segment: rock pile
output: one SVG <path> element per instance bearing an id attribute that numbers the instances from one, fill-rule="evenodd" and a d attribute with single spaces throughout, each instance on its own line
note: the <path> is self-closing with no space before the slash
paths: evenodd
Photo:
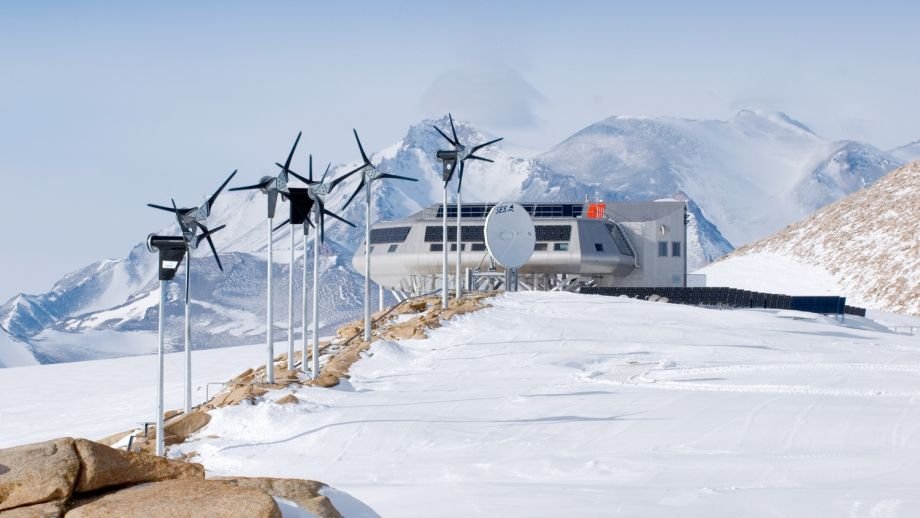
<path id="1" fill-rule="evenodd" d="M 85 439 L 62 438 L 49 441 L 0 450 L 0 514 L 5 518 L 40 518 L 65 516 L 69 518 L 172 516 L 195 517 L 228 517 L 281 518 L 281 512 L 273 497 L 283 498 L 297 504 L 314 515 L 325 518 L 342 518 L 334 506 L 320 491 L 327 486 L 319 482 L 293 479 L 247 478 L 229 478 L 205 480 L 204 468 L 199 464 L 182 462 L 135 452 L 127 452 Z"/>

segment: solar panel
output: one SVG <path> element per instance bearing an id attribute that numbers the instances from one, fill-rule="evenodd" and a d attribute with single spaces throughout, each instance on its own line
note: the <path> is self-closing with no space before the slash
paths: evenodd
<path id="1" fill-rule="evenodd" d="M 370 236 L 370 244 L 401 243 L 405 241 L 411 228 L 409 227 L 392 227 L 390 228 L 381 228 L 371 229 Z"/>
<path id="2" fill-rule="evenodd" d="M 569 241 L 571 238 L 571 225 L 535 225 L 536 239 L 538 241 Z"/>

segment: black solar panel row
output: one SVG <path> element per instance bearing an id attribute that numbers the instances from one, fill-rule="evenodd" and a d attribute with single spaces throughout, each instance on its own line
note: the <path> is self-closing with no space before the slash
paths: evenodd
<path id="1" fill-rule="evenodd" d="M 462 241 L 467 242 L 484 242 L 484 226 L 461 226 Z M 443 231 L 441 226 L 427 226 L 425 234 L 425 242 L 442 242 Z M 448 241 L 456 241 L 456 226 L 448 226 Z"/>
<path id="2" fill-rule="evenodd" d="M 536 241 L 569 241 L 571 238 L 571 225 L 535 225 Z"/>
<path id="3" fill-rule="evenodd" d="M 529 214 L 533 217 L 581 217 L 583 213 L 583 205 L 579 203 L 577 204 L 524 204 L 522 205 Z M 493 204 L 464 204 L 461 209 L 461 217 L 478 218 L 485 218 L 490 210 L 496 205 Z M 447 213 L 448 218 L 456 218 L 456 205 L 448 204 Z M 436 212 L 436 218 L 443 218 L 443 206 L 439 206 Z"/>
<path id="4" fill-rule="evenodd" d="M 847 314 L 865 317 L 866 309 L 845 305 L 845 297 L 827 296 L 804 297 L 755 292 L 730 288 L 708 287 L 671 287 L 649 288 L 625 287 L 586 287 L 581 289 L 581 293 L 611 296 L 627 296 L 633 298 L 647 299 L 653 295 L 667 298 L 670 303 L 711 306 L 722 305 L 734 307 L 774 309 L 786 309 L 825 314 Z"/>
<path id="5" fill-rule="evenodd" d="M 374 245 L 376 244 L 401 243 L 405 241 L 411 228 L 409 227 L 393 227 L 391 228 L 383 228 L 371 229 L 370 236 L 370 244 Z"/>

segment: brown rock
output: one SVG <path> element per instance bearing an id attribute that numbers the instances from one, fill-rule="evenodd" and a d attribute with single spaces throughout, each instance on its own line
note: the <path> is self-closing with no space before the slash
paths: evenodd
<path id="1" fill-rule="evenodd" d="M 175 435 L 182 438 L 183 440 L 209 423 L 211 417 L 208 413 L 201 411 L 193 411 L 193 412 L 179 416 L 164 425 L 164 429 L 166 436 Z"/>
<path id="2" fill-rule="evenodd" d="M 66 514 L 66 518 L 101 518 L 105 517 L 134 518 L 156 517 L 161 518 L 229 518 L 233 517 L 262 518 L 281 518 L 281 513 L 274 499 L 264 492 L 213 480 L 169 480 L 130 488 L 115 492 L 73 509 Z"/>
<path id="3" fill-rule="evenodd" d="M 411 311 L 417 312 L 421 312 L 427 309 L 429 303 L 423 299 L 421 300 L 412 300 L 407 303 L 408 307 Z"/>
<path id="4" fill-rule="evenodd" d="M 142 453 L 122 451 L 83 439 L 76 439 L 74 444 L 82 465 L 75 489 L 78 493 L 93 491 L 102 488 L 170 479 L 204 479 L 204 468 L 200 465 L 171 460 Z"/>
<path id="5" fill-rule="evenodd" d="M 20 507 L 0 512 L 3 518 L 58 518 L 64 515 L 64 500 L 54 500 L 56 501 L 45 502 L 38 504 Z"/>
<path id="6" fill-rule="evenodd" d="M 321 518 L 342 518 L 341 514 L 334 507 L 329 499 L 318 492 L 327 485 L 316 481 L 296 479 L 236 477 L 219 477 L 213 480 L 218 480 L 241 487 L 256 489 L 273 496 L 289 500 L 297 504 L 302 508 Z"/>
<path id="7" fill-rule="evenodd" d="M 57 500 L 65 500 L 71 496 L 80 468 L 80 462 L 74 447 L 74 441 L 70 438 L 61 438 L 55 440 L 9 448 L 0 450 L 0 511 L 22 506 Z"/>
<path id="8" fill-rule="evenodd" d="M 299 399 L 293 394 L 289 394 L 282 397 L 275 401 L 276 404 L 299 404 Z"/>

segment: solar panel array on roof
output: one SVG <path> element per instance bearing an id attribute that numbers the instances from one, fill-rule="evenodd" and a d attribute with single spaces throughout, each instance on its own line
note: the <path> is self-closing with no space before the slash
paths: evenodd
<path id="1" fill-rule="evenodd" d="M 393 243 L 401 243 L 405 241 L 411 228 L 409 227 L 392 227 L 388 228 L 372 228 L 370 232 L 370 245 Z"/>
<path id="2" fill-rule="evenodd" d="M 542 218 L 551 217 L 581 217 L 583 213 L 583 204 L 577 203 L 561 203 L 559 204 L 521 204 L 532 217 Z M 485 218 L 488 214 L 495 204 L 464 204 L 461 209 L 461 216 L 465 218 Z M 456 218 L 456 205 L 452 205 L 448 204 L 447 211 L 448 218 Z M 443 205 L 438 207 L 436 217 L 443 218 Z"/>
<path id="3" fill-rule="evenodd" d="M 461 226 L 461 233 L 462 241 L 467 242 L 475 241 L 476 242 L 484 242 L 484 227 L 480 225 L 478 226 Z M 443 231 L 441 226 L 428 225 L 425 231 L 425 242 L 443 242 Z M 456 241 L 456 226 L 448 226 L 448 241 Z"/>

